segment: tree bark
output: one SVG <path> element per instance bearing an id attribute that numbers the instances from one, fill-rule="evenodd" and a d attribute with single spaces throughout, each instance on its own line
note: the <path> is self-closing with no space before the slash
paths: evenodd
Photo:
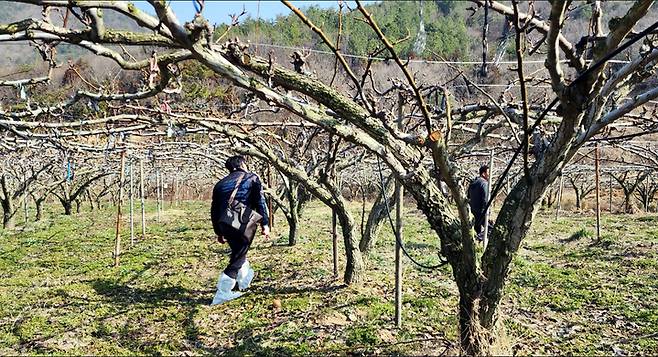
<path id="1" fill-rule="evenodd" d="M 72 213 L 72 202 L 67 200 L 64 200 L 60 199 L 60 201 L 64 209 L 64 214 L 67 215 L 71 215 Z"/>
<path id="2" fill-rule="evenodd" d="M 357 284 L 363 280 L 364 272 L 364 265 L 361 252 L 358 247 L 358 241 L 355 234 L 355 230 L 356 226 L 353 218 L 344 205 L 339 203 L 336 212 L 343 236 L 346 258 L 346 265 L 344 275 L 344 282 L 349 285 L 352 284 Z"/>
<path id="3" fill-rule="evenodd" d="M 3 228 L 7 229 L 11 229 L 15 227 L 14 214 L 15 212 L 11 198 L 8 198 L 1 200 L 3 211 Z"/>
<path id="4" fill-rule="evenodd" d="M 288 189 L 289 211 L 288 217 L 289 229 L 288 242 L 289 246 L 294 246 L 297 241 L 298 228 L 299 220 L 299 215 L 300 203 L 298 199 L 299 191 L 300 187 L 299 183 L 290 180 L 290 184 Z"/>
<path id="5" fill-rule="evenodd" d="M 380 188 L 377 198 L 373 204 L 368 216 L 363 235 L 359 243 L 359 246 L 362 253 L 368 253 L 375 244 L 378 236 L 381 225 L 387 216 L 386 202 Z M 394 186 L 393 181 L 390 177 L 385 184 L 385 190 L 389 206 L 389 210 L 395 208 L 395 201 L 393 197 Z"/>
<path id="6" fill-rule="evenodd" d="M 42 220 L 43 208 L 43 201 L 45 200 L 37 199 L 39 200 L 35 200 L 36 213 L 35 216 L 35 222 L 38 222 Z"/>

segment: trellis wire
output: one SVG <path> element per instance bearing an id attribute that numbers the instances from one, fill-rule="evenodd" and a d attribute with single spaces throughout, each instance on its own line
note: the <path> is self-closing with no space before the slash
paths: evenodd
<path id="1" fill-rule="evenodd" d="M 405 256 L 410 259 L 413 263 L 422 268 L 433 270 L 445 265 L 449 262 L 447 261 L 443 261 L 437 265 L 426 265 L 419 262 L 410 255 L 406 249 L 401 239 L 400 232 L 396 228 L 391 216 L 390 207 L 387 196 L 385 191 L 385 187 L 384 178 L 382 173 L 381 160 L 377 156 L 378 171 L 380 182 L 380 187 L 384 201 L 388 220 L 395 237 L 397 243 L 400 247 Z"/>

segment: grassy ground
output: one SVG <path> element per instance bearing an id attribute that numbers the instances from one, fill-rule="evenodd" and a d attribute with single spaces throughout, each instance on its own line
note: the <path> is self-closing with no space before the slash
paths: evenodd
<path id="1" fill-rule="evenodd" d="M 178 207 L 167 209 L 160 223 L 156 223 L 150 206 L 148 237 L 131 246 L 128 234 L 123 234 L 124 249 L 119 268 L 112 267 L 114 212 L 109 209 L 67 217 L 56 215 L 18 231 L 0 231 L 0 354 L 192 354 L 221 353 L 229 355 L 258 354 L 379 353 L 432 354 L 455 353 L 457 295 L 447 267 L 427 273 L 405 263 L 403 326 L 397 330 L 393 322 L 393 239 L 387 226 L 373 252 L 367 257 L 368 277 L 361 287 L 344 287 L 332 274 L 329 210 L 312 203 L 304 212 L 301 238 L 297 247 L 285 247 L 286 231 L 280 219 L 275 231 L 279 238 L 267 243 L 258 237 L 249 258 L 258 274 L 249 294 L 222 306 L 209 307 L 218 273 L 227 262 L 227 247 L 213 241 L 207 219 L 208 203 L 183 203 Z M 511 347 L 518 354 L 587 354 L 658 353 L 658 216 L 603 216 L 604 238 L 594 245 L 592 239 L 593 219 L 576 216 L 555 220 L 541 214 L 515 260 L 502 308 Z M 404 232 L 410 252 L 426 263 L 437 262 L 437 239 L 417 212 L 409 211 Z"/>

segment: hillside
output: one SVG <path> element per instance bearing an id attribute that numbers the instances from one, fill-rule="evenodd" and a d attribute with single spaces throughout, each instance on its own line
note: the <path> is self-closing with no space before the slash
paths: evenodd
<path id="1" fill-rule="evenodd" d="M 482 26 L 484 22 L 484 10 L 473 11 L 473 3 L 463 1 L 433 0 L 435 1 L 383 1 L 366 7 L 371 13 L 385 35 L 393 42 L 401 40 L 396 46 L 401 56 L 429 59 L 436 59 L 436 54 L 448 59 L 459 60 L 472 60 L 481 58 Z M 248 39 L 253 43 L 272 44 L 282 46 L 297 46 L 316 49 L 328 50 L 319 37 L 308 29 L 294 13 L 269 21 L 250 17 L 244 18 L 239 26 L 230 35 Z M 360 12 L 355 9 L 343 9 L 341 50 L 345 53 L 366 56 L 376 50 L 380 43 L 375 34 L 365 22 Z M 514 46 L 513 31 L 505 31 L 504 17 L 491 13 L 489 20 L 488 44 L 490 57 L 500 51 L 505 59 L 512 59 Z M 567 16 L 577 21 L 570 21 L 568 27 L 564 29 L 564 36 L 576 43 L 586 33 L 591 9 L 585 1 L 574 1 Z M 335 40 L 338 34 L 339 15 L 337 10 L 312 6 L 301 8 L 307 18 L 320 27 L 330 39 Z M 604 4 L 603 26 L 607 32 L 607 22 L 614 17 L 621 16 L 627 7 L 623 3 L 613 2 Z M 546 19 L 550 10 L 550 3 L 546 2 L 535 2 L 535 9 L 539 19 Z M 223 33 L 227 25 L 222 25 L 216 33 Z M 648 16 L 645 22 L 650 22 L 652 16 Z M 656 13 L 656 5 L 650 11 Z M 508 41 L 502 41 L 507 35 Z"/>
<path id="2" fill-rule="evenodd" d="M 28 65 L 41 63 L 41 57 L 31 46 L 26 43 L 4 43 L 0 42 L 0 62 L 5 67 L 13 67 L 17 65 Z M 21 20 L 29 17 L 40 18 L 42 9 L 40 6 L 28 4 L 13 3 L 2 1 L 0 4 L 0 23 L 9 23 Z M 141 31 L 141 28 L 135 23 L 128 20 L 122 15 L 107 9 L 104 13 L 104 18 L 108 27 L 136 31 Z M 69 58 L 76 59 L 86 55 L 88 52 L 75 46 L 64 44 L 57 45 L 59 61 L 64 61 Z M 52 20 L 56 23 L 61 23 L 65 14 L 61 14 L 58 12 L 53 12 L 51 16 Z M 73 16 L 69 16 L 69 25 L 74 28 L 79 28 L 82 24 Z"/>
<path id="3" fill-rule="evenodd" d="M 462 1 L 435 0 L 431 1 L 385 1 L 366 6 L 391 41 L 400 41 L 395 45 L 401 56 L 429 59 L 435 59 L 437 55 L 454 60 L 471 60 L 481 58 L 482 25 L 484 21 L 484 10 L 472 12 L 473 3 Z M 328 50 L 319 37 L 306 28 L 296 15 L 281 15 L 272 20 L 257 19 L 247 14 L 238 27 L 233 29 L 230 35 L 249 40 L 255 44 L 301 47 Z M 365 57 L 378 49 L 379 40 L 363 19 L 358 10 L 345 8 L 341 21 L 341 51 Z M 513 41 L 509 40 L 510 32 L 506 31 L 503 17 L 492 14 L 489 20 L 488 42 L 490 58 L 499 53 L 505 60 L 513 57 Z M 339 15 L 337 9 L 302 6 L 303 11 L 310 20 L 322 28 L 327 36 L 333 40 L 338 36 Z M 578 20 L 569 22 L 569 26 L 564 29 L 564 35 L 569 39 L 576 42 L 587 28 L 591 10 L 585 1 L 574 1 L 568 17 Z M 0 59 L 3 63 L 13 65 L 33 63 L 38 57 L 37 53 L 26 44 L 0 44 Z M 19 20 L 27 15 L 37 18 L 41 16 L 41 7 L 32 5 L 1 2 L 0 7 L 0 24 Z M 118 14 L 108 10 L 104 15 L 108 27 L 139 31 L 139 25 Z M 621 15 L 626 8 L 622 3 L 605 3 L 603 23 L 607 31 L 607 22 L 612 18 Z M 59 45 L 58 49 L 60 58 L 78 58 L 86 51 L 67 45 Z M 539 2 L 534 4 L 539 18 L 547 18 L 549 3 Z M 226 25 L 219 25 L 216 30 L 217 35 L 225 32 Z M 71 15 L 71 26 L 77 27 L 81 24 Z M 53 14 L 53 19 L 60 22 L 63 15 Z M 220 4 L 210 4 L 209 9 Z M 650 10 L 656 13 L 656 5 Z M 503 41 L 506 34 L 509 41 Z M 648 16 L 645 22 L 654 17 Z"/>

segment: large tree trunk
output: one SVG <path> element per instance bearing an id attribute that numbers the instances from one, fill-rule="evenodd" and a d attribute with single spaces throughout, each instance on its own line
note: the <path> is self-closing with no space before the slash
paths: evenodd
<path id="1" fill-rule="evenodd" d="M 441 254 L 445 256 L 452 268 L 453 276 L 459 290 L 459 314 L 460 342 L 464 353 L 470 355 L 481 355 L 493 353 L 492 347 L 499 343 L 496 332 L 498 324 L 497 312 L 505 282 L 513 255 L 517 252 L 521 241 L 530 228 L 530 223 L 540 206 L 541 200 L 546 189 L 557 177 L 560 166 L 554 162 L 552 170 L 544 169 L 550 173 L 543 176 L 534 174 L 531 177 L 542 177 L 541 181 L 535 181 L 529 190 L 525 177 L 516 183 L 505 200 L 497 218 L 493 233 L 483 257 L 480 270 L 477 263 L 472 228 L 466 229 L 463 223 L 454 214 L 444 196 L 439 193 L 435 185 L 426 185 L 428 178 L 419 173 L 404 181 L 405 187 L 415 197 L 419 208 L 426 216 L 431 226 L 441 237 Z"/>
<path id="2" fill-rule="evenodd" d="M 15 227 L 14 217 L 14 213 L 15 213 L 12 200 L 9 198 L 5 198 L 0 201 L 2 205 L 3 211 L 3 228 L 7 229 L 11 229 Z"/>
<path id="3" fill-rule="evenodd" d="M 36 212 L 35 218 L 35 222 L 41 221 L 43 212 L 43 202 L 45 201 L 45 197 L 44 199 L 39 199 L 35 200 Z"/>
<path id="4" fill-rule="evenodd" d="M 447 199 L 435 184 L 431 184 L 432 179 L 427 172 L 417 171 L 414 175 L 402 181 L 409 193 L 413 195 L 421 211 L 425 214 L 431 227 L 441 238 L 441 255 L 445 257 L 452 268 L 453 276 L 458 288 L 460 297 L 459 315 L 460 340 L 463 351 L 470 355 L 479 355 L 486 354 L 489 349 L 488 345 L 491 340 L 481 333 L 482 327 L 478 317 L 477 303 L 481 295 L 482 283 L 475 256 L 475 248 L 472 228 L 468 219 L 463 224 L 456 215 Z"/>
<path id="5" fill-rule="evenodd" d="M 344 241 L 346 259 L 346 263 L 344 275 L 344 282 L 349 285 L 361 282 L 365 271 L 361 252 L 360 252 L 357 238 L 355 234 L 355 222 L 353 218 L 341 201 L 335 209 L 339 223 L 340 223 Z"/>
<path id="6" fill-rule="evenodd" d="M 568 162 L 570 158 L 566 158 L 561 164 L 558 160 L 552 163 L 545 163 L 545 167 L 541 173 L 532 172 L 533 181 L 530 186 L 525 177 L 518 181 L 505 200 L 496 220 L 491 238 L 482 258 L 482 272 L 481 293 L 477 297 L 479 310 L 477 314 L 480 330 L 476 329 L 468 333 L 480 333 L 485 330 L 486 345 L 490 346 L 496 342 L 496 328 L 498 324 L 498 309 L 506 279 L 510 271 L 510 264 L 519 247 L 522 240 L 528 232 L 535 215 L 538 211 L 544 194 L 547 188 L 558 176 L 564 162 Z M 480 353 L 489 351 L 480 349 L 485 345 L 479 345 L 475 351 Z"/>
<path id="7" fill-rule="evenodd" d="M 632 194 L 633 193 L 629 191 L 625 189 L 623 190 L 625 198 L 624 199 L 624 212 L 627 213 L 632 213 L 631 202 Z"/>
<path id="8" fill-rule="evenodd" d="M 297 202 L 298 200 L 298 210 L 297 208 L 298 215 L 300 218 L 303 214 L 303 212 L 306 205 L 306 203 L 310 202 L 313 198 L 313 196 L 311 192 L 304 187 L 303 186 L 299 186 L 298 191 Z"/>
<path id="9" fill-rule="evenodd" d="M 289 225 L 288 246 L 292 246 L 296 245 L 297 241 L 298 227 L 298 220 L 299 218 L 296 212 L 291 212 L 291 213 L 289 221 L 288 220 Z"/>
<path id="10" fill-rule="evenodd" d="M 93 198 L 92 200 L 91 190 L 87 190 L 85 195 L 88 201 L 90 206 L 90 210 L 93 211 L 94 211 L 95 208 Z"/>
<path id="11" fill-rule="evenodd" d="M 297 243 L 297 238 L 299 219 L 300 201 L 298 200 L 298 196 L 300 188 L 300 184 L 291 180 L 288 190 L 289 212 L 288 218 L 289 228 L 288 242 L 289 246 L 293 246 Z"/>
<path id="12" fill-rule="evenodd" d="M 70 201 L 64 200 L 60 200 L 61 203 L 64 209 L 64 214 L 67 215 L 71 215 L 72 213 L 72 202 Z"/>
<path id="13" fill-rule="evenodd" d="M 549 190 L 548 190 L 544 200 L 542 200 L 542 205 L 545 205 L 548 209 L 552 208 L 555 203 L 557 197 L 557 193 L 558 189 L 553 188 Z"/>
<path id="14" fill-rule="evenodd" d="M 393 199 L 394 183 L 396 180 L 389 178 L 385 185 L 386 196 L 387 202 L 385 201 L 381 191 L 379 192 L 375 201 L 369 213 L 362 237 L 359 243 L 360 251 L 365 254 L 369 252 L 376 242 L 382 223 L 387 216 L 387 211 L 386 204 L 388 201 L 388 209 L 390 210 L 394 208 L 395 202 Z"/>

